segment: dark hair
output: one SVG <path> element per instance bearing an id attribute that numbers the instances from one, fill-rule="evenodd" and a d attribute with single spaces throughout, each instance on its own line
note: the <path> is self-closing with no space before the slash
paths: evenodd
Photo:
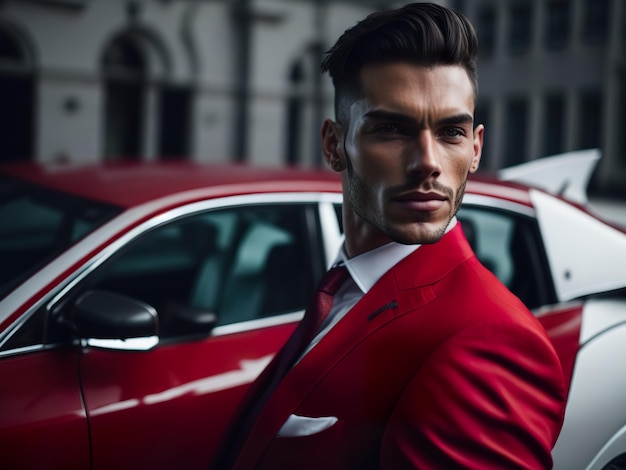
<path id="1" fill-rule="evenodd" d="M 379 62 L 406 61 L 425 66 L 446 65 L 459 65 L 466 70 L 476 95 L 477 91 L 477 74 L 476 63 L 478 51 L 478 43 L 475 31 L 468 19 L 458 11 L 430 3 L 413 3 L 394 10 L 379 11 L 371 14 L 343 33 L 332 48 L 328 50 L 321 66 L 322 73 L 328 72 L 332 79 L 335 90 L 335 107 L 339 118 L 339 101 L 349 93 L 359 93 L 359 74 L 364 65 Z"/>

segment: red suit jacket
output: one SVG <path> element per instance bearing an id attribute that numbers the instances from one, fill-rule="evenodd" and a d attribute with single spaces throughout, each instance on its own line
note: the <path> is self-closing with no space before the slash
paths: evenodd
<path id="1" fill-rule="evenodd" d="M 402 469 L 409 468 L 432 469 L 543 469 L 552 467 L 551 450 L 561 429 L 565 400 L 565 388 L 559 360 L 540 323 L 476 258 L 458 225 L 435 244 L 425 245 L 390 269 L 341 321 L 286 375 L 264 406 L 237 456 L 234 469 Z M 334 423 L 308 435 L 278 436 L 279 430 L 291 415 L 314 418 L 333 417 Z"/>

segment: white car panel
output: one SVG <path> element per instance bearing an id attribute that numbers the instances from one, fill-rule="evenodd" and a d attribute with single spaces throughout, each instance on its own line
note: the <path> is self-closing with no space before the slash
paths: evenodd
<path id="1" fill-rule="evenodd" d="M 596 337 L 586 343 L 578 353 L 572 379 L 563 428 L 558 440 L 553 450 L 554 470 L 565 470 L 598 468 L 597 465 L 591 466 L 591 462 L 599 458 L 600 453 L 608 442 L 620 434 L 626 419 L 626 376 L 623 365 L 623 359 L 626 355 L 626 324 L 622 324 Z M 583 316 L 589 315 L 593 312 L 584 311 Z M 613 457 L 621 452 L 613 453 Z"/>
<path id="2" fill-rule="evenodd" d="M 560 301 L 568 301 L 588 294 L 604 292 L 626 287 L 626 236 L 618 230 L 600 222 L 590 215 L 553 196 L 538 190 L 531 190 L 530 194 L 541 230 L 548 259 L 550 264 L 557 296 Z"/>
<path id="3" fill-rule="evenodd" d="M 590 299 L 585 304 L 581 327 L 580 344 L 583 345 L 595 336 L 608 329 L 622 323 L 626 323 L 626 301 L 618 299 L 604 298 L 606 299 Z"/>
<path id="4" fill-rule="evenodd" d="M 608 470 L 605 466 L 611 462 L 615 457 L 621 455 L 626 447 L 626 426 L 624 426 L 609 440 L 596 456 L 591 463 L 587 466 L 585 470 Z"/>
<path id="5" fill-rule="evenodd" d="M 334 261 L 343 241 L 343 236 L 341 232 L 334 205 L 341 204 L 342 200 L 341 194 L 328 194 L 320 201 L 319 208 L 319 213 L 322 229 L 322 235 L 324 239 L 325 254 L 328 269 Z"/>
<path id="6" fill-rule="evenodd" d="M 555 156 L 541 158 L 501 170 L 498 174 L 500 179 L 504 181 L 515 181 L 544 189 L 552 194 L 558 194 L 567 199 L 583 204 L 587 203 L 587 194 L 586 190 L 592 173 L 602 154 L 598 149 L 590 149 L 565 153 Z"/>

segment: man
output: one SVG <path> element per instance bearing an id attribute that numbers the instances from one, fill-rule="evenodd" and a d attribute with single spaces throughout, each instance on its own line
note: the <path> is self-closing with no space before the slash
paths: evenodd
<path id="1" fill-rule="evenodd" d="M 321 469 L 412 468 L 539 469 L 552 467 L 551 450 L 562 424 L 565 395 L 560 363 L 541 326 L 520 301 L 477 261 L 456 219 L 468 175 L 478 170 L 484 129 L 472 123 L 476 96 L 476 38 L 472 26 L 461 14 L 436 5 L 419 3 L 373 14 L 344 33 L 328 54 L 321 68 L 331 75 L 335 89 L 336 121 L 326 120 L 322 127 L 323 152 L 329 167 L 342 175 L 345 242 L 337 261 L 345 264 L 350 275 L 334 294 L 331 314 L 312 339 L 292 339 L 254 385 L 232 425 L 221 466 L 239 469 Z M 302 340 L 306 343 L 292 360 L 286 351 Z M 313 317 L 312 309 L 306 312 L 304 323 Z M 281 359 L 288 367 L 281 372 Z"/>

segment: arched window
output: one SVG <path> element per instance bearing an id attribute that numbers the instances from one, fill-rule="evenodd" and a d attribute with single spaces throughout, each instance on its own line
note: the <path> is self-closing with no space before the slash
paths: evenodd
<path id="1" fill-rule="evenodd" d="M 4 162 L 20 160 L 29 160 L 33 158 L 34 86 L 33 70 L 30 57 L 24 45 L 10 32 L 0 26 L 0 127 L 3 136 L 0 145 L 0 162 Z"/>
<path id="2" fill-rule="evenodd" d="M 104 77 L 105 114 L 104 119 L 105 126 L 104 135 L 104 155 L 106 159 L 139 159 L 143 153 L 142 143 L 144 136 L 146 111 L 146 90 L 148 75 L 147 59 L 140 42 L 130 34 L 119 36 L 113 40 L 105 51 L 102 62 Z"/>
<path id="3" fill-rule="evenodd" d="M 320 133 L 319 129 L 323 118 L 322 110 L 323 100 L 319 70 L 320 44 L 313 42 L 307 44 L 288 66 L 287 73 L 288 92 L 285 101 L 286 107 L 285 114 L 286 120 L 284 128 L 285 156 L 284 161 L 288 164 L 301 164 L 319 166 L 322 161 Z"/>
<path id="4" fill-rule="evenodd" d="M 102 63 L 104 82 L 104 96 L 105 108 L 104 153 L 105 159 L 113 160 L 120 159 L 164 158 L 171 157 L 189 157 L 189 147 L 191 104 L 192 95 L 190 86 L 175 86 L 168 83 L 169 62 L 167 54 L 155 35 L 143 30 L 129 30 L 115 36 L 103 53 Z"/>

